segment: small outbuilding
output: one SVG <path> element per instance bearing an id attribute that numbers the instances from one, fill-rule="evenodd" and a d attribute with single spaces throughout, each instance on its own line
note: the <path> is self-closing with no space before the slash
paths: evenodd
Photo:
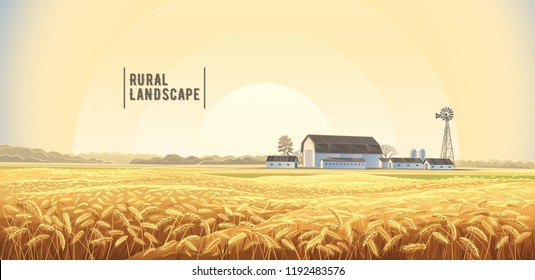
<path id="1" fill-rule="evenodd" d="M 388 168 L 388 164 L 389 158 L 379 158 L 378 160 L 378 164 L 379 168 L 386 169 Z"/>
<path id="2" fill-rule="evenodd" d="M 388 161 L 388 168 L 391 169 L 423 169 L 423 163 L 421 159 L 417 158 L 390 158 Z"/>
<path id="3" fill-rule="evenodd" d="M 324 157 L 326 158 L 321 158 L 320 162 L 320 166 L 321 168 L 332 169 L 366 169 L 366 162 L 364 158 L 338 158 Z"/>
<path id="4" fill-rule="evenodd" d="M 453 170 L 454 168 L 454 164 L 452 160 L 451 159 L 443 158 L 426 158 L 424 162 L 423 161 L 424 167 L 424 169 L 431 170 Z"/>
<path id="5" fill-rule="evenodd" d="M 297 168 L 298 166 L 298 160 L 297 156 L 268 156 L 266 160 L 266 167 L 269 168 Z"/>

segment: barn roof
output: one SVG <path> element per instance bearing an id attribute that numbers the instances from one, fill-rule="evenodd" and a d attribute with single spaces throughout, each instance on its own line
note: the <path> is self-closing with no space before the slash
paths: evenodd
<path id="1" fill-rule="evenodd" d="M 422 160 L 419 158 L 390 158 L 390 162 L 391 161 L 394 163 L 422 163 Z"/>
<path id="2" fill-rule="evenodd" d="M 364 158 L 343 158 L 335 157 L 337 158 L 331 157 L 325 157 L 320 159 L 324 161 L 325 162 L 366 162 Z"/>
<path id="3" fill-rule="evenodd" d="M 314 135 L 308 134 L 301 144 L 301 151 L 304 152 L 304 144 L 306 140 L 310 138 L 314 144 L 316 153 L 327 153 L 350 154 L 382 154 L 381 148 L 378 142 L 373 137 L 353 136 L 320 135 Z"/>
<path id="4" fill-rule="evenodd" d="M 426 162 L 432 165 L 454 165 L 454 163 L 450 160 L 452 159 L 442 158 L 426 158 L 424 162 Z"/>
<path id="5" fill-rule="evenodd" d="M 298 161 L 298 160 L 297 156 L 268 156 L 266 160 L 268 162 L 293 162 Z"/>

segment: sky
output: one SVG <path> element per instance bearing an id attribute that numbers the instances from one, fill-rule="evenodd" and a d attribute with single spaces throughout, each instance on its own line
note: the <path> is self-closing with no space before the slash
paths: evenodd
<path id="1" fill-rule="evenodd" d="M 381 143 L 394 145 L 402 156 L 408 156 L 411 148 L 425 148 L 429 156 L 439 157 L 444 123 L 434 118 L 434 113 L 447 105 L 456 112 L 451 124 L 455 157 L 465 159 L 490 159 L 535 160 L 535 111 L 535 52 L 535 4 L 531 1 L 456 1 L 333 1 L 326 5 L 315 5 L 305 1 L 272 1 L 269 5 L 240 1 L 229 2 L 153 1 L 133 4 L 129 1 L 78 3 L 71 1 L 1 1 L 0 6 L 0 75 L 0 143 L 69 153 L 108 152 L 196 155 L 261 155 L 277 153 L 276 141 L 283 134 L 290 135 L 297 149 L 307 133 L 372 136 Z M 130 72 L 164 73 L 175 87 L 202 86 L 202 68 L 207 70 L 207 109 L 197 102 L 128 102 L 125 110 L 122 105 L 123 66 Z"/>

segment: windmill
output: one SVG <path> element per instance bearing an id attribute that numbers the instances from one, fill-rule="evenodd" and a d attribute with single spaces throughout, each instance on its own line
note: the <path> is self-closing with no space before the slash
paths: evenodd
<path id="1" fill-rule="evenodd" d="M 449 121 L 453 119 L 454 114 L 452 109 L 448 107 L 443 107 L 440 112 L 435 114 L 436 119 L 441 119 L 445 122 L 445 126 L 442 147 L 441 154 L 441 158 L 446 158 L 450 159 L 453 163 L 455 163 L 451 136 L 450 130 Z"/>

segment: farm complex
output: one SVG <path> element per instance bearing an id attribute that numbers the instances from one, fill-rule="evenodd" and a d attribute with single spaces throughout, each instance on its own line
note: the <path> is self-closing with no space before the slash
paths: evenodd
<path id="1" fill-rule="evenodd" d="M 423 169 L 450 170 L 454 169 L 454 162 L 448 158 L 417 158 L 416 156 L 408 158 L 382 158 L 383 152 L 381 146 L 373 137 L 361 136 L 316 135 L 307 135 L 301 144 L 301 152 L 303 156 L 303 167 L 331 169 L 372 169 L 376 168 L 391 169 Z M 298 160 L 296 156 L 268 156 L 266 160 L 266 168 L 298 168 Z"/>

